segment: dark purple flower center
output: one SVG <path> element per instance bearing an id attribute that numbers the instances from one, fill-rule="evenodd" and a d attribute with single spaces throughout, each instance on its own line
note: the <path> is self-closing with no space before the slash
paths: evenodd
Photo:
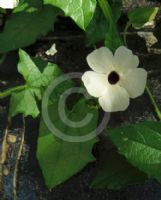
<path id="1" fill-rule="evenodd" d="M 118 73 L 114 71 L 112 71 L 108 76 L 108 80 L 110 84 L 114 85 L 115 84 L 119 81 L 120 78 Z"/>

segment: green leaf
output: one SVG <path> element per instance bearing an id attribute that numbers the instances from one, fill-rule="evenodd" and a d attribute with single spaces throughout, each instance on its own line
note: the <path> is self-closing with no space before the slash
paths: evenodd
<path id="1" fill-rule="evenodd" d="M 42 89 L 47 86 L 48 86 L 50 82 L 60 75 L 60 71 L 57 65 L 49 63 L 44 62 L 39 60 L 33 61 L 30 57 L 25 51 L 21 50 L 19 50 L 19 59 L 18 70 L 21 75 L 23 75 L 25 82 L 26 88 L 21 91 L 13 93 L 11 97 L 10 104 L 10 108 L 9 113 L 11 117 L 15 116 L 16 114 L 21 113 L 25 115 L 26 116 L 30 115 L 34 118 L 38 116 L 39 114 L 39 110 L 36 103 L 37 99 L 41 100 L 42 94 Z M 41 68 L 42 72 L 38 69 Z"/>
<path id="2" fill-rule="evenodd" d="M 113 2 L 111 6 L 112 11 L 113 15 L 113 18 L 116 23 L 117 23 L 117 22 L 119 19 L 121 15 L 122 10 L 121 12 L 122 5 L 122 1 L 118 0 L 113 0 Z"/>
<path id="3" fill-rule="evenodd" d="M 22 0 L 24 1 L 20 1 L 17 7 L 14 8 L 13 13 L 21 12 L 27 10 L 28 12 L 32 12 L 39 9 L 40 8 L 42 8 L 43 4 L 43 0 Z"/>
<path id="4" fill-rule="evenodd" d="M 66 0 L 44 0 L 45 5 L 46 4 L 50 4 L 55 6 L 58 7 L 63 10 L 66 16 L 70 16 L 75 22 L 79 27 L 85 30 L 88 25 L 90 22 L 94 14 L 96 5 L 96 0 L 70 0 L 72 1 Z"/>
<path id="5" fill-rule="evenodd" d="M 109 26 L 107 21 L 99 7 L 96 10 L 95 14 L 92 20 L 86 30 L 86 42 L 87 46 L 90 46 L 104 39 L 105 37 L 106 32 L 108 28 L 108 26 Z"/>
<path id="6" fill-rule="evenodd" d="M 33 91 L 40 90 L 40 87 L 45 86 L 43 87 L 48 86 L 49 83 L 53 80 L 60 75 L 61 71 L 60 70 L 56 64 L 50 63 L 45 62 L 38 59 L 36 60 L 37 59 L 32 60 L 28 54 L 24 51 L 23 50 L 19 50 L 19 58 L 20 58 L 18 66 L 18 70 L 20 74 L 22 74 L 25 80 L 28 87 L 29 88 L 33 90 Z"/>
<path id="7" fill-rule="evenodd" d="M 105 39 L 106 32 L 108 31 L 109 26 L 109 22 L 107 20 L 99 7 L 97 7 L 93 18 L 90 23 L 86 30 L 86 42 L 87 46 L 89 46 L 93 45 L 98 42 Z M 121 15 L 121 8 L 122 4 L 120 2 L 116 1 L 114 1 L 111 7 L 113 14 L 116 24 Z"/>
<path id="8" fill-rule="evenodd" d="M 44 177 L 47 186 L 51 189 L 58 185 L 62 183 L 78 172 L 85 167 L 87 163 L 94 161 L 95 159 L 92 154 L 92 150 L 93 144 L 97 142 L 97 138 L 84 142 L 78 142 L 76 143 L 66 141 L 56 138 L 53 133 L 47 128 L 42 118 L 40 129 L 40 133 L 38 141 L 37 157 L 39 161 Z M 83 98 L 83 100 L 78 101 L 77 103 L 70 112 L 66 107 L 68 119 L 73 121 L 78 122 L 83 119 L 87 113 L 92 113 L 93 115 L 92 121 L 84 127 L 70 127 L 70 125 L 63 123 L 58 111 L 58 102 L 54 101 L 48 108 L 51 121 L 55 125 L 58 130 L 67 135 L 82 136 L 87 134 L 93 130 L 95 130 L 97 125 L 97 118 L 98 114 L 96 108 L 88 106 Z"/>
<path id="9" fill-rule="evenodd" d="M 30 57 L 26 52 L 20 49 L 19 52 L 19 57 L 18 72 L 22 75 L 23 75 L 24 78 L 28 87 L 34 87 L 39 88 L 42 84 L 41 72 L 40 71 Z"/>
<path id="10" fill-rule="evenodd" d="M 146 173 L 150 178 L 155 178 L 159 181 L 161 182 L 161 170 L 160 172 L 161 164 L 161 122 L 144 122 L 139 124 L 126 126 L 124 127 L 114 129 L 110 129 L 109 131 L 111 139 L 113 142 L 117 147 L 120 153 L 125 156 L 130 163 L 137 167 L 142 171 Z"/>
<path id="11" fill-rule="evenodd" d="M 53 79 L 54 81 L 56 77 L 57 78 L 61 73 L 61 71 L 56 64 L 50 63 L 48 63 L 45 67 L 42 73 L 42 83 L 44 87 L 49 85 Z"/>
<path id="12" fill-rule="evenodd" d="M 39 109 L 37 105 L 36 101 L 31 91 L 27 89 L 17 93 L 13 93 L 11 97 L 10 102 L 9 115 L 12 117 L 18 114 L 19 113 L 23 113 L 23 114 L 25 117 L 30 115 L 31 116 L 34 118 L 36 118 L 39 114 Z"/>
<path id="13" fill-rule="evenodd" d="M 111 148 L 112 149 L 107 149 L 107 144 L 100 153 L 100 157 L 97 166 L 98 164 L 97 174 L 94 180 L 91 185 L 94 188 L 101 189 L 105 188 L 114 190 L 118 190 L 124 188 L 129 185 L 139 183 L 143 183 L 147 178 L 146 174 L 140 171 L 136 168 L 129 164 L 125 158 L 117 153 L 115 149 Z"/>
<path id="14" fill-rule="evenodd" d="M 19 4 L 18 7 L 15 8 L 16 11 L 17 9 L 18 8 L 23 5 L 27 5 L 29 7 L 39 7 L 43 6 L 43 0 L 23 0 L 22 2 L 21 0 Z"/>
<path id="15" fill-rule="evenodd" d="M 110 50 L 111 48 L 111 51 L 115 52 L 115 51 L 118 47 L 122 45 L 122 40 L 121 42 L 120 36 L 118 32 L 116 27 L 111 23 L 105 37 L 105 46 L 107 46 Z"/>
<path id="16" fill-rule="evenodd" d="M 0 33 L 0 53 L 4 53 L 13 50 L 15 50 L 21 47 L 25 47 L 33 43 L 40 37 L 48 33 L 48 31 L 52 30 L 53 29 L 53 25 L 59 12 L 59 10 L 51 6 L 42 6 L 41 8 L 37 9 L 35 8 L 31 10 L 31 7 L 27 7 L 22 11 L 17 9 L 6 22 L 3 32 Z"/>
<path id="17" fill-rule="evenodd" d="M 132 27 L 138 28 L 142 27 L 145 23 L 150 22 L 154 20 L 158 12 L 159 8 L 157 7 L 150 7 L 148 8 L 135 8 L 134 10 L 130 11 L 129 11 L 128 16 L 130 23 L 134 26 Z"/>

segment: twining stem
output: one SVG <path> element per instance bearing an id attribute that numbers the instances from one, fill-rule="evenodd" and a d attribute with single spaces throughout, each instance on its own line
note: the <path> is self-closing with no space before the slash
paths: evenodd
<path id="1" fill-rule="evenodd" d="M 161 119 L 161 112 L 152 94 L 148 86 L 146 86 L 146 90 L 150 99 L 152 104 L 153 104 L 155 111 L 160 121 Z"/>
<path id="2" fill-rule="evenodd" d="M 153 105 L 158 118 L 159 118 L 160 121 L 161 119 L 161 112 L 155 100 L 151 91 L 148 86 L 146 86 L 146 90 L 152 104 Z M 131 24 L 129 21 L 126 25 L 124 32 L 124 43 L 127 47 L 128 46 L 127 43 L 127 38 L 126 40 L 127 36 L 127 32 L 128 28 L 132 25 Z"/>
<path id="3" fill-rule="evenodd" d="M 107 0 L 98 0 L 99 5 L 102 10 L 103 13 L 107 20 L 108 21 L 114 23 L 113 16 L 110 5 L 109 4 Z"/>
<path id="4" fill-rule="evenodd" d="M 129 23 L 128 21 L 125 27 L 123 36 L 124 42 L 125 45 L 128 46 L 127 43 L 127 32 L 129 28 L 131 25 L 130 21 Z"/>
<path id="5" fill-rule="evenodd" d="M 0 92 L 0 99 L 2 99 L 8 96 L 9 96 L 14 92 L 22 91 L 23 90 L 27 88 L 27 85 L 23 85 L 21 86 L 17 86 L 6 90 L 2 92 Z"/>

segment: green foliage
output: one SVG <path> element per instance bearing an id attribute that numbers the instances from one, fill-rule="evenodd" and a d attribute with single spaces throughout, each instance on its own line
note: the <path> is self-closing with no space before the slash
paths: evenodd
<path id="1" fill-rule="evenodd" d="M 39 37 L 44 35 L 48 33 L 48 31 L 53 30 L 53 26 L 57 16 L 60 12 L 58 9 L 51 6 L 44 6 L 40 4 L 41 0 L 40 2 L 36 1 L 36 2 L 31 4 L 32 0 L 28 1 L 24 1 L 20 6 L 15 9 L 13 13 L 7 21 L 6 21 L 4 29 L 0 34 L 0 53 L 4 53 L 13 50 L 15 50 L 21 47 L 25 47 L 35 42 Z"/>
<path id="2" fill-rule="evenodd" d="M 122 11 L 121 12 L 122 4 L 122 0 L 113 0 L 113 2 L 111 6 L 111 8 L 113 15 L 114 21 L 117 23 L 121 15 Z"/>
<path id="3" fill-rule="evenodd" d="M 105 37 L 106 32 L 108 28 L 108 26 L 109 26 L 107 21 L 100 9 L 99 6 L 96 10 L 95 14 L 92 20 L 86 30 L 86 42 L 87 46 L 90 46 L 104 39 Z"/>
<path id="4" fill-rule="evenodd" d="M 86 30 L 86 42 L 87 46 L 90 46 L 95 44 L 96 43 L 102 41 L 100 40 L 105 40 L 105 36 L 106 38 L 106 45 L 111 44 L 111 41 L 109 41 L 108 36 L 108 34 L 110 39 L 111 35 L 111 31 L 109 34 L 109 28 L 110 21 L 107 21 L 107 20 L 99 7 L 97 7 L 95 14 L 89 25 Z M 117 22 L 121 15 L 121 11 L 122 3 L 119 1 L 113 1 L 111 8 L 112 10 L 114 20 L 117 24 Z M 117 47 L 119 45 L 118 43 Z"/>
<path id="5" fill-rule="evenodd" d="M 22 0 L 19 5 L 8 17 L 0 34 L 0 53 L 4 53 L 31 45 L 40 37 L 46 35 L 49 31 L 54 29 L 54 23 L 58 15 L 64 12 L 66 16 L 71 17 L 80 28 L 86 31 L 87 46 L 93 45 L 101 40 L 105 40 L 105 45 L 114 52 L 118 47 L 122 45 L 122 40 L 117 29 L 117 24 L 121 14 L 121 0 L 113 0 L 110 7 L 108 0 L 98 0 L 99 8 L 96 0 Z M 70 101 L 70 110 L 67 105 L 63 108 L 59 109 L 59 101 L 65 91 L 73 86 L 73 82 L 70 80 L 62 83 L 53 91 L 50 98 L 46 109 L 48 110 L 50 119 L 56 129 L 52 132 L 46 124 L 43 113 L 41 117 L 40 130 L 38 141 L 37 155 L 44 177 L 47 187 L 51 189 L 65 181 L 85 167 L 88 163 L 95 160 L 92 151 L 93 145 L 98 141 L 97 137 L 85 142 L 70 142 L 55 137 L 59 131 L 67 136 L 84 136 L 96 129 L 98 120 L 98 112 L 97 108 L 88 104 L 85 99 L 77 99 L 76 103 Z M 143 182 L 149 177 L 155 178 L 161 183 L 161 122 L 144 122 L 138 124 L 121 127 L 108 130 L 110 139 L 117 148 L 119 152 L 114 148 L 108 149 L 100 152 L 100 159 L 98 163 L 98 171 L 95 179 L 92 184 L 92 187 L 97 188 L 120 189 L 130 184 Z M 24 50 L 19 50 L 19 57 L 18 72 L 23 76 L 25 85 L 9 89 L 1 93 L 0 97 L 1 99 L 11 95 L 9 113 L 12 118 L 19 113 L 36 118 L 40 113 L 39 104 L 46 88 L 54 80 L 62 74 L 61 70 L 54 64 L 45 62 L 39 59 L 32 59 Z M 154 7 L 147 8 L 136 8 L 128 13 L 129 22 L 126 27 L 125 32 L 130 24 L 135 28 L 140 28 L 146 23 L 154 20 L 158 12 L 158 8 Z M 93 117 L 90 122 L 82 127 L 77 127 L 75 122 L 80 122 L 89 112 Z M 62 120 L 61 110 L 64 109 L 68 119 L 75 123 L 73 128 Z M 9 11 L 1 10 L 0 12 L 5 15 Z"/>
<path id="6" fill-rule="evenodd" d="M 11 97 L 10 104 L 9 113 L 11 117 L 12 117 L 20 113 L 24 114 L 25 117 L 30 115 L 31 116 L 34 118 L 38 116 L 39 114 L 39 109 L 37 105 L 37 103 L 33 94 L 30 90 L 26 89 L 23 89 L 25 90 L 15 93 L 13 93 Z"/>
<path id="7" fill-rule="evenodd" d="M 130 23 L 134 26 L 132 27 L 138 28 L 142 27 L 145 23 L 150 22 L 154 20 L 157 14 L 159 9 L 156 7 L 150 7 L 148 8 L 135 8 L 134 10 L 130 11 L 129 11 L 128 15 Z"/>
<path id="8" fill-rule="evenodd" d="M 45 5 L 46 4 L 50 4 L 55 6 L 58 7 L 63 10 L 66 16 L 70 16 L 76 23 L 78 26 L 84 30 L 85 30 L 88 25 L 90 22 L 94 14 L 96 6 L 96 0 L 70 0 L 72 1 L 66 0 L 44 0 Z"/>
<path id="9" fill-rule="evenodd" d="M 118 0 L 113 0 L 113 4 L 112 5 L 110 9 L 109 7 L 109 12 L 108 10 L 110 16 L 109 27 L 106 33 L 105 38 L 105 46 L 107 46 L 110 50 L 111 48 L 111 51 L 115 52 L 115 51 L 118 47 L 122 45 L 122 41 L 119 33 L 117 27 L 117 23 L 121 15 L 121 13 L 122 1 Z"/>
<path id="10" fill-rule="evenodd" d="M 117 153 L 115 149 L 111 148 L 112 149 L 108 149 L 109 144 L 107 143 L 103 145 L 101 143 L 101 147 L 103 146 L 103 150 L 101 151 L 100 152 L 100 156 L 97 167 L 97 174 L 91 186 L 94 188 L 101 189 L 105 188 L 115 190 L 121 189 L 129 185 L 139 183 L 143 183 L 147 178 L 146 174 L 145 174 L 137 169 L 127 162 L 125 158 Z"/>
<path id="11" fill-rule="evenodd" d="M 97 142 L 97 138 L 95 138 L 86 142 L 82 142 L 74 143 L 62 140 L 55 138 L 54 134 L 55 132 L 52 133 L 45 124 L 42 117 L 41 121 L 40 132 L 38 142 L 37 157 L 39 161 L 45 180 L 46 184 L 50 189 L 62 183 L 81 170 L 86 164 L 95 160 L 92 154 L 92 148 L 94 143 Z M 63 123 L 58 109 L 58 101 L 53 99 L 48 108 L 50 117 L 50 119 L 56 128 L 63 133 L 67 135 L 82 136 L 87 134 L 95 129 L 97 125 L 97 115 L 98 117 L 97 109 L 91 107 L 87 105 L 84 99 L 79 100 L 77 104 L 76 103 L 71 111 L 66 108 L 67 115 L 69 119 L 76 122 L 82 120 L 89 112 L 93 114 L 93 119 L 89 124 L 84 127 L 71 127 L 67 124 Z"/>
<path id="12" fill-rule="evenodd" d="M 116 28 L 117 27 L 112 24 L 111 23 L 105 37 L 105 45 L 114 52 L 115 52 L 115 51 L 118 47 L 122 45 L 122 41 L 121 41 L 119 33 Z"/>
<path id="13" fill-rule="evenodd" d="M 58 75 L 60 70 L 58 68 L 55 64 L 47 63 L 46 64 L 42 73 L 41 72 L 34 62 L 25 51 L 21 50 L 19 52 L 20 61 L 19 59 L 18 69 L 19 73 L 23 75 L 25 82 L 26 87 L 21 91 L 15 92 L 12 94 L 10 102 L 10 110 L 9 112 L 11 117 L 15 116 L 16 114 L 21 113 L 25 116 L 31 115 L 34 118 L 38 116 L 39 112 L 38 105 L 37 107 L 36 99 L 42 100 L 41 99 L 42 88 L 46 86 Z M 43 63 L 38 62 L 41 69 L 42 64 Z"/>
<path id="14" fill-rule="evenodd" d="M 128 161 L 132 164 L 137 167 L 148 175 L 148 177 L 156 178 L 157 180 L 161 182 L 161 170 L 160 172 L 161 164 L 161 122 L 143 122 L 143 123 L 132 125 L 127 126 L 114 129 L 110 129 L 109 132 L 110 137 L 113 142 L 117 147 L 119 152 L 120 153 L 125 156 Z"/>
<path id="15" fill-rule="evenodd" d="M 43 0 L 20 0 L 19 4 L 18 5 L 14 10 L 14 12 L 23 11 L 26 7 L 27 9 L 28 10 L 33 10 L 35 8 L 36 9 L 37 8 L 41 8 L 43 5 Z"/>

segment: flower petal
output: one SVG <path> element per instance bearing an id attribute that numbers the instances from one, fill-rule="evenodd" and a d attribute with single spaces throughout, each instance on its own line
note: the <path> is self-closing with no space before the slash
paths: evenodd
<path id="1" fill-rule="evenodd" d="M 20 0 L 0 0 L 0 7 L 6 9 L 4 8 L 8 9 L 12 9 L 18 5 L 19 1 Z"/>
<path id="2" fill-rule="evenodd" d="M 86 88 L 88 92 L 91 96 L 98 97 L 102 96 L 106 91 L 107 89 L 107 80 L 106 75 L 100 74 L 92 71 L 88 71 L 84 73 L 82 77 L 82 81 L 83 81 Z"/>
<path id="3" fill-rule="evenodd" d="M 120 68 L 121 71 L 125 71 L 130 68 L 134 68 L 138 67 L 139 63 L 139 60 L 137 56 L 133 54 L 131 50 L 130 50 L 124 46 L 120 46 L 122 47 L 119 47 L 116 51 L 114 55 L 115 63 L 118 68 Z"/>
<path id="4" fill-rule="evenodd" d="M 146 70 L 145 70 L 142 68 L 135 68 L 137 69 L 130 70 L 125 74 L 122 76 L 120 81 L 119 84 L 126 89 L 128 93 L 131 98 L 135 98 L 139 96 L 144 93 L 145 88 L 147 80 L 147 74 Z"/>
<path id="5" fill-rule="evenodd" d="M 129 105 L 129 96 L 125 89 L 121 87 L 118 85 L 110 86 L 109 84 L 107 91 L 103 96 L 99 98 L 99 103 L 104 111 L 109 112 L 113 112 L 122 111 L 126 110 Z"/>
<path id="6" fill-rule="evenodd" d="M 101 73 L 106 73 L 110 70 L 113 65 L 113 59 L 114 57 L 112 53 L 109 49 L 105 47 L 101 47 L 101 48 L 95 50 L 87 56 L 87 60 L 88 64 L 91 68 L 93 70 L 96 72 Z"/>

